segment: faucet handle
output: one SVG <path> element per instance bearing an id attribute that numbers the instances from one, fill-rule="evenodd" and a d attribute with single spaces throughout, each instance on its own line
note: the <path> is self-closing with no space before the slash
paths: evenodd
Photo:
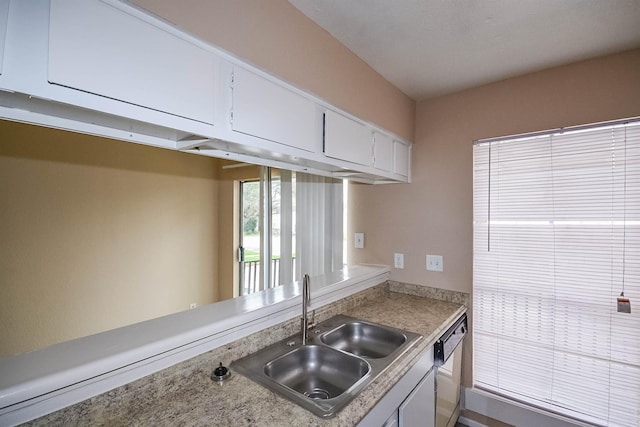
<path id="1" fill-rule="evenodd" d="M 312 310 L 311 314 L 311 318 L 308 322 L 308 329 L 314 328 L 316 326 L 315 319 L 315 310 Z"/>

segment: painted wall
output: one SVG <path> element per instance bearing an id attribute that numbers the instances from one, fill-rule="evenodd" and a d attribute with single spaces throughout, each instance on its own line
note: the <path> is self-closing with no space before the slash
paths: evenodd
<path id="1" fill-rule="evenodd" d="M 0 357 L 31 350 L 59 342 L 187 309 L 192 302 L 202 305 L 217 301 L 218 234 L 218 201 L 217 160 L 210 158 L 73 133 L 5 121 L 0 122 Z"/>
<path id="2" fill-rule="evenodd" d="M 298 86 L 363 119 L 371 121 L 413 142 L 415 102 L 386 80 L 328 33 L 295 8 L 286 0 L 185 0 L 181 1 L 165 0 L 131 0 L 136 4 L 189 32 L 234 54 L 239 57 Z"/>
<path id="3" fill-rule="evenodd" d="M 412 154 L 412 184 L 379 186 L 352 185 L 350 194 L 351 224 L 354 230 L 366 233 L 366 248 L 352 251 L 354 262 L 377 262 L 393 265 L 393 252 L 405 253 L 405 269 L 392 271 L 391 276 L 393 280 L 467 292 L 471 291 L 472 265 L 472 142 L 479 139 L 609 120 L 640 115 L 640 49 L 633 51 L 577 63 L 515 78 L 450 95 L 418 103 L 416 117 L 416 139 Z M 444 273 L 426 272 L 425 254 L 439 254 L 444 256 Z"/>
<path id="4" fill-rule="evenodd" d="M 416 139 L 412 155 L 413 182 L 406 185 L 373 186 L 352 185 L 350 191 L 350 230 L 366 232 L 365 249 L 350 249 L 353 262 L 369 262 L 393 265 L 393 252 L 405 253 L 403 270 L 392 269 L 391 280 L 468 292 L 472 289 L 472 142 L 478 139 L 630 117 L 640 115 L 640 49 L 623 53 L 547 70 L 418 103 L 416 117 Z M 426 272 L 425 254 L 439 254 L 444 256 L 444 273 Z M 467 339 L 464 384 L 471 385 L 471 340 Z"/>

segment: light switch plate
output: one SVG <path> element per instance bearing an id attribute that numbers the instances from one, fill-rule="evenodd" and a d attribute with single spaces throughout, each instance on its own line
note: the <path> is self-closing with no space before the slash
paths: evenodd
<path id="1" fill-rule="evenodd" d="M 354 247 L 357 248 L 364 248 L 364 233 L 360 232 L 356 232 L 354 236 Z"/>
<path id="2" fill-rule="evenodd" d="M 443 256 L 439 255 L 431 255 L 427 254 L 426 257 L 426 269 L 429 271 L 433 271 L 442 272 L 443 270 Z"/>

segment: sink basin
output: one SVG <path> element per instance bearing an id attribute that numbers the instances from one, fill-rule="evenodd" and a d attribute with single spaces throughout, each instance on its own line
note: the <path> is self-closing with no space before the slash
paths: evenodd
<path id="1" fill-rule="evenodd" d="M 267 363 L 264 368 L 264 373 L 278 383 L 312 399 L 329 399 L 338 397 L 345 392 L 370 372 L 370 366 L 366 361 L 341 352 L 333 351 L 329 348 L 316 345 L 308 345 L 296 348 L 296 349 Z"/>
<path id="2" fill-rule="evenodd" d="M 330 418 L 357 396 L 360 391 L 374 380 L 392 363 L 419 339 L 420 335 L 357 319 L 339 314 L 317 325 L 310 331 L 308 345 L 302 345 L 298 334 L 271 345 L 250 355 L 231 363 L 231 368 L 321 417 Z"/>
<path id="3" fill-rule="evenodd" d="M 349 321 L 333 330 L 323 334 L 320 339 L 324 344 L 350 353 L 359 356 L 367 358 L 384 358 L 404 344 L 407 340 L 406 334 L 400 331 L 382 326 L 360 321 Z"/>

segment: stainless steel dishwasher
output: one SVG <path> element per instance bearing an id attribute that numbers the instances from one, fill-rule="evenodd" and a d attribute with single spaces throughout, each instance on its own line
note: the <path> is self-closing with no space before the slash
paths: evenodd
<path id="1" fill-rule="evenodd" d="M 435 385 L 436 403 L 436 427 L 451 427 L 455 425 L 459 414 L 460 384 L 462 365 L 462 342 L 467 332 L 467 317 L 464 313 L 441 337 L 434 346 L 434 363 L 436 371 Z"/>

